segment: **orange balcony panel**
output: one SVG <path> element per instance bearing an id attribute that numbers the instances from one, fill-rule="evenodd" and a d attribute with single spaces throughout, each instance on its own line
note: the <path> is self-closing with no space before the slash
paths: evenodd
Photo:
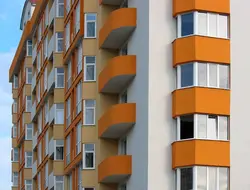
<path id="1" fill-rule="evenodd" d="M 185 141 L 181 141 L 175 142 L 172 145 L 172 166 L 173 168 L 189 166 L 197 165 L 214 166 L 218 166 L 229 167 L 230 165 L 230 143 L 227 141 L 222 141 L 202 140 L 189 140 Z"/>
<path id="2" fill-rule="evenodd" d="M 219 63 L 230 64 L 230 40 L 226 39 L 215 38 L 202 36 L 191 36 L 189 37 L 179 38 L 174 41 L 173 44 L 173 66 L 175 66 L 182 63 L 196 61 L 212 62 Z"/>
<path id="3" fill-rule="evenodd" d="M 230 0 L 189 0 L 173 0 L 173 16 L 175 16 L 178 14 L 191 11 L 200 11 L 211 12 L 229 14 L 230 12 Z"/>
<path id="4" fill-rule="evenodd" d="M 132 174 L 132 156 L 128 155 L 118 155 L 120 156 L 115 156 L 109 157 L 99 164 L 98 169 L 98 177 L 99 183 L 119 183 L 123 181 Z"/>
<path id="5" fill-rule="evenodd" d="M 112 12 L 108 18 L 104 25 L 101 29 L 99 33 L 99 44 L 100 48 L 117 49 L 119 49 L 128 39 L 136 27 L 136 21 L 137 23 L 136 14 L 136 8 L 121 8 Z"/>
<path id="6" fill-rule="evenodd" d="M 101 118 L 98 123 L 98 131 L 99 137 L 117 139 L 121 137 L 135 124 L 136 120 L 136 104 L 132 103 L 127 103 L 125 104 L 118 104 L 111 107 Z"/>
<path id="7" fill-rule="evenodd" d="M 120 4 L 124 1 L 122 0 L 99 0 L 100 5 L 101 4 L 110 5 L 117 5 L 115 6 L 122 5 Z"/>
<path id="8" fill-rule="evenodd" d="M 176 117 L 181 115 L 199 113 L 207 114 L 224 115 L 230 115 L 230 90 L 219 89 L 209 88 L 195 87 L 191 87 L 193 88 L 180 89 L 173 92 L 173 99 L 172 97 L 173 103 L 173 117 Z"/>
<path id="9" fill-rule="evenodd" d="M 107 65 L 100 74 L 99 77 L 99 92 L 108 93 L 120 93 L 133 78 L 135 77 L 136 73 L 136 56 L 131 55 L 133 56 L 119 56 L 114 58 L 109 61 Z"/>

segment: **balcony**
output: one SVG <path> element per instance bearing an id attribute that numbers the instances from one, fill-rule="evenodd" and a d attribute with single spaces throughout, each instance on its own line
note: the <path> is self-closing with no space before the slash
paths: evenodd
<path id="1" fill-rule="evenodd" d="M 130 55 L 126 56 L 121 56 L 115 57 L 108 62 L 107 65 L 100 74 L 99 77 L 99 92 L 106 93 L 119 93 L 132 81 L 136 74 L 136 56 Z"/>
<path id="2" fill-rule="evenodd" d="M 100 4 L 110 5 L 114 5 L 117 6 L 122 5 L 120 4 L 124 1 L 122 0 L 100 0 Z"/>
<path id="3" fill-rule="evenodd" d="M 109 157 L 100 163 L 98 167 L 98 179 L 99 183 L 120 183 L 127 179 L 132 173 L 132 156 L 128 155 L 117 155 L 119 156 L 115 156 Z"/>
<path id="4" fill-rule="evenodd" d="M 53 56 L 53 53 L 55 49 L 55 35 L 53 35 L 50 40 L 48 46 L 48 56 L 49 60 L 52 60 Z"/>
<path id="5" fill-rule="evenodd" d="M 49 124 L 51 124 L 55 119 L 55 104 L 52 104 L 54 105 L 50 108 L 49 113 Z"/>
<path id="6" fill-rule="evenodd" d="M 197 113 L 203 114 L 222 115 L 230 115 L 230 90 L 211 88 L 194 87 L 190 88 L 180 89 L 173 92 L 172 103 L 173 108 L 172 109 L 172 113 L 173 117 L 176 117 L 182 115 Z"/>
<path id="7" fill-rule="evenodd" d="M 49 26 L 51 26 L 51 23 L 52 25 L 55 17 L 56 9 L 55 2 L 57 1 L 54 1 L 49 13 Z"/>
<path id="8" fill-rule="evenodd" d="M 217 166 L 229 167 L 230 165 L 230 143 L 225 141 L 202 140 L 201 140 L 185 140 L 187 141 L 182 141 L 174 142 L 172 145 L 172 166 L 173 168 L 190 166 L 195 165 Z"/>
<path id="9" fill-rule="evenodd" d="M 49 176 L 49 180 L 48 187 L 49 190 L 53 188 L 54 188 L 55 182 L 55 178 L 53 172 L 51 172 Z"/>
<path id="10" fill-rule="evenodd" d="M 36 87 L 35 89 L 36 85 L 36 77 L 37 77 L 36 73 L 35 73 L 32 78 L 32 82 L 31 89 L 32 92 L 36 90 Z"/>
<path id="11" fill-rule="evenodd" d="M 53 90 L 55 87 L 55 69 L 52 69 L 48 77 L 48 90 L 49 92 L 53 91 Z"/>
<path id="12" fill-rule="evenodd" d="M 101 29 L 99 33 L 99 44 L 100 48 L 114 49 L 118 49 L 128 40 L 130 36 L 136 28 L 137 20 L 136 16 L 137 12 L 136 8 L 121 8 L 116 10 L 111 13 L 103 27 Z"/>
<path id="13" fill-rule="evenodd" d="M 99 137 L 117 139 L 123 136 L 126 132 L 132 128 L 136 121 L 136 104 L 132 103 L 129 103 L 125 104 L 118 104 L 113 106 L 102 116 L 98 122 L 98 133 Z"/>
<path id="14" fill-rule="evenodd" d="M 36 149 L 37 145 L 37 141 L 38 133 L 37 131 L 32 137 L 32 146 L 33 150 Z"/>
<path id="15" fill-rule="evenodd" d="M 36 43 L 33 48 L 32 53 L 32 62 L 34 65 L 37 55 L 37 43 Z"/>
<path id="16" fill-rule="evenodd" d="M 37 106 L 36 102 L 34 102 L 31 109 L 31 121 L 33 121 L 37 113 L 36 112 L 36 106 Z"/>
<path id="17" fill-rule="evenodd" d="M 32 178 L 36 178 L 35 177 L 37 173 L 37 161 L 35 161 L 32 165 Z"/>
<path id="18" fill-rule="evenodd" d="M 49 157 L 52 158 L 53 158 L 55 149 L 55 142 L 53 138 L 52 138 L 49 143 L 49 148 L 48 153 L 49 151 Z"/>

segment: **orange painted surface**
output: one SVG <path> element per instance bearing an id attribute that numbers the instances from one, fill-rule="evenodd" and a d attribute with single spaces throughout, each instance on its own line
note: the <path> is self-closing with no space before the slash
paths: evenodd
<path id="1" fill-rule="evenodd" d="M 189 36 L 191 37 L 187 37 L 176 39 L 173 43 L 173 66 L 175 66 L 182 63 L 195 61 L 199 61 L 212 62 L 219 63 L 230 64 L 230 40 L 226 39 L 222 39 L 202 36 Z"/>
<path id="2" fill-rule="evenodd" d="M 230 90 L 218 89 L 213 88 L 191 87 L 193 88 L 180 89 L 173 92 L 172 101 L 173 108 L 172 109 L 172 113 L 173 117 L 176 117 L 180 115 L 190 114 L 197 113 L 211 114 L 222 115 L 230 115 Z"/>
<path id="3" fill-rule="evenodd" d="M 173 16 L 175 16 L 178 14 L 190 11 L 201 11 L 212 12 L 229 14 L 230 12 L 230 0 L 173 0 Z"/>
<path id="4" fill-rule="evenodd" d="M 186 140 L 188 141 L 184 141 L 174 142 L 172 145 L 172 166 L 173 168 L 189 166 L 197 165 L 216 166 L 220 166 L 229 167 L 230 165 L 230 142 L 226 141 L 222 141 L 202 140 Z"/>
<path id="5" fill-rule="evenodd" d="M 132 156 L 128 155 L 118 155 L 120 156 L 115 156 L 109 157 L 100 163 L 98 167 L 98 181 L 101 182 L 107 177 L 113 176 L 126 175 L 131 175 L 132 173 Z"/>
<path id="6" fill-rule="evenodd" d="M 98 133 L 99 137 L 110 127 L 113 125 L 117 124 L 128 123 L 135 123 L 136 121 L 136 104 L 134 103 L 127 103 L 125 104 L 118 104 L 113 106 L 99 119 L 98 124 Z M 117 127 L 119 127 L 118 125 Z M 124 114 L 125 113 L 127 114 Z"/>
<path id="7" fill-rule="evenodd" d="M 132 55 L 128 55 L 130 56 L 119 56 L 115 57 L 108 62 L 107 65 L 100 74 L 99 77 L 99 85 L 98 83 L 99 91 L 101 91 L 108 82 L 108 81 L 117 76 L 124 75 L 136 75 L 136 56 Z"/>
<path id="8" fill-rule="evenodd" d="M 99 32 L 99 46 L 101 46 L 110 33 L 115 30 L 122 27 L 136 27 L 137 20 L 136 17 L 136 12 L 137 12 L 136 8 L 121 8 L 112 12 L 109 16 L 106 22 Z"/>

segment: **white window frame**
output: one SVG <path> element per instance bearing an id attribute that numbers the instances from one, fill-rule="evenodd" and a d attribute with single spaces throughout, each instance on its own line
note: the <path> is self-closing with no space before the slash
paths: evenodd
<path id="1" fill-rule="evenodd" d="M 18 148 L 13 148 L 13 158 L 12 162 L 19 162 L 19 152 Z"/>
<path id="2" fill-rule="evenodd" d="M 33 153 L 31 152 L 25 152 L 25 168 L 32 168 L 33 157 Z M 31 159 L 31 165 L 29 166 L 26 164 L 28 163 L 28 159 Z M 31 156 L 28 155 L 28 153 L 31 153 Z"/>
<path id="3" fill-rule="evenodd" d="M 204 12 L 195 11 L 193 12 L 189 12 L 182 14 L 178 15 L 177 18 L 177 38 L 179 38 L 191 36 L 197 35 L 202 36 L 206 36 L 213 37 L 217 38 L 228 39 L 230 38 L 229 29 L 229 16 L 224 14 L 219 14 L 206 12 L 205 14 L 207 15 L 207 33 L 206 35 L 202 35 L 198 33 L 198 13 L 202 13 Z M 193 13 L 193 29 L 194 33 L 189 35 L 183 36 L 181 34 L 181 16 L 187 14 L 191 14 L 189 13 Z M 216 15 L 217 27 L 217 32 L 216 30 L 217 35 L 215 36 L 211 36 L 209 33 L 209 19 L 210 15 Z M 227 37 L 223 37 L 218 34 L 220 34 L 220 30 L 219 25 L 220 27 L 219 21 L 220 16 L 226 16 L 227 18 L 227 24 L 228 22 L 227 29 Z"/>
<path id="4" fill-rule="evenodd" d="M 64 0 L 56 0 L 56 6 L 57 4 L 56 8 L 57 6 L 56 11 L 56 17 L 63 18 L 64 17 L 64 13 L 63 15 L 59 15 L 59 9 L 60 5 L 63 5 L 63 13 L 64 11 Z"/>
<path id="5" fill-rule="evenodd" d="M 65 86 L 64 81 L 64 77 L 65 73 L 64 68 L 60 68 L 61 69 L 63 69 L 63 73 L 58 73 L 58 70 L 59 68 L 55 68 L 56 77 L 55 75 L 56 88 L 64 88 Z M 63 86 L 58 86 L 58 83 L 57 83 L 59 76 L 58 78 L 59 74 L 61 76 L 63 76 Z"/>
<path id="6" fill-rule="evenodd" d="M 55 104 L 55 124 L 64 124 L 64 111 L 64 106 L 63 103 L 60 104 L 63 105 L 62 108 L 63 106 L 63 108 L 60 109 L 58 108 L 57 107 L 58 104 Z M 57 112 L 61 112 L 60 113 L 62 112 L 63 113 L 62 117 L 63 119 L 62 123 L 58 121 L 60 120 L 57 118 Z"/>
<path id="7" fill-rule="evenodd" d="M 18 89 L 19 87 L 19 79 L 17 75 L 14 75 L 13 83 L 13 87 L 14 89 Z"/>
<path id="8" fill-rule="evenodd" d="M 55 151 L 54 149 L 55 155 L 54 160 L 63 160 L 64 158 L 64 154 L 62 154 L 62 159 L 57 159 L 57 153 L 56 148 L 58 147 L 62 147 L 64 152 L 64 140 L 54 140 L 56 141 L 55 144 Z"/>
<path id="9" fill-rule="evenodd" d="M 56 52 L 64 52 L 63 51 L 63 40 L 64 40 L 63 36 L 63 32 L 56 32 Z M 62 41 L 61 45 L 62 43 L 62 48 L 61 46 L 62 50 L 60 51 L 59 50 L 59 46 L 58 45 L 59 41 Z M 59 37 L 59 33 L 62 34 L 62 37 Z"/>
<path id="10" fill-rule="evenodd" d="M 26 108 L 25 106 L 26 110 L 25 108 L 26 112 L 31 112 L 32 108 L 32 99 L 31 98 L 33 97 L 29 96 L 26 96 Z M 30 100 L 28 100 L 28 97 L 30 97 Z"/>
<path id="11" fill-rule="evenodd" d="M 226 64 L 207 63 L 206 63 L 196 62 L 185 63 L 187 64 L 193 64 L 193 85 L 181 87 L 181 69 L 182 65 L 178 65 L 177 68 L 177 73 L 176 71 L 177 77 L 177 89 L 181 89 L 193 87 L 206 87 L 210 88 L 225 89 L 230 89 L 230 66 Z M 221 65 L 229 67 L 228 68 L 228 72 L 229 70 L 228 77 L 228 88 L 221 88 L 220 85 L 220 77 L 219 68 Z M 198 64 L 206 64 L 206 80 L 207 78 L 206 84 L 205 86 L 201 85 L 198 84 Z M 210 81 L 209 71 L 210 65 L 216 65 L 217 79 L 216 86 L 211 86 L 209 81 Z"/>
<path id="12" fill-rule="evenodd" d="M 25 190 L 32 190 L 32 180 L 27 180 L 26 178 L 25 183 Z"/>
<path id="13" fill-rule="evenodd" d="M 62 190 L 64 190 L 64 176 L 55 176 L 55 189 L 57 189 L 56 185 L 57 186 L 59 184 L 61 184 L 63 188 Z M 63 180 L 61 181 L 62 180 L 57 180 L 57 177 L 62 177 Z"/>
<path id="14" fill-rule="evenodd" d="M 198 117 L 199 115 L 203 115 L 206 116 L 206 125 L 207 135 L 208 133 L 208 117 L 211 115 L 199 114 L 195 114 L 193 115 L 192 115 L 194 119 L 194 131 L 193 138 L 189 138 L 191 139 L 195 139 L 210 140 L 216 140 L 225 141 L 229 141 L 229 133 L 230 135 L 229 128 L 230 130 L 229 123 L 229 117 L 227 116 L 216 116 L 217 118 L 216 123 L 217 121 L 217 129 L 216 134 L 217 132 L 217 137 L 216 139 L 212 139 L 207 137 L 208 138 L 199 138 L 198 135 Z M 227 117 L 228 122 L 226 123 L 228 124 L 227 129 L 227 139 L 221 139 L 220 136 L 220 124 L 219 126 L 220 121 L 218 120 L 223 117 Z M 179 141 L 190 140 L 188 139 L 182 139 L 180 138 L 181 130 L 181 126 L 180 117 L 178 117 L 176 118 L 177 130 L 177 136 L 176 140 Z"/>
<path id="15" fill-rule="evenodd" d="M 11 184 L 15 187 L 19 186 L 18 185 L 18 179 L 19 177 L 18 172 L 13 172 L 12 175 L 12 180 L 13 184 Z"/>
<path id="16" fill-rule="evenodd" d="M 26 124 L 25 130 L 26 128 L 25 135 L 26 133 L 25 137 L 25 140 L 32 140 L 32 135 L 33 137 L 32 133 L 33 135 L 33 127 L 31 123 L 30 124 Z M 29 133 L 31 133 L 31 137 L 29 139 L 28 137 L 27 133 L 28 135 L 28 131 L 32 131 Z"/>
<path id="17" fill-rule="evenodd" d="M 96 125 L 96 120 L 95 122 L 96 118 L 96 100 L 92 99 L 85 99 L 84 102 L 84 109 L 83 116 L 84 120 L 83 118 L 84 121 L 84 125 L 87 126 L 92 126 Z M 87 109 L 91 109 L 94 110 L 94 120 L 92 124 L 87 124 L 86 121 L 86 117 Z M 95 105 L 92 107 L 86 107 L 86 101 L 89 101 L 87 100 L 94 101 Z"/>
<path id="18" fill-rule="evenodd" d="M 17 137 L 17 127 L 15 123 L 12 128 L 12 137 L 15 138 Z"/>
<path id="19" fill-rule="evenodd" d="M 32 56 L 32 41 L 31 40 L 27 40 L 26 44 L 27 42 L 26 47 L 26 56 Z M 31 52 L 29 51 L 30 49 L 31 47 Z"/>
<path id="20" fill-rule="evenodd" d="M 83 16 L 85 16 L 85 22 L 84 31 L 85 29 L 84 34 L 84 38 L 96 38 L 97 34 L 97 14 L 95 13 L 87 13 Z M 95 24 L 95 36 L 88 36 L 87 29 L 87 25 L 88 23 L 92 23 L 93 21 Z M 92 20 L 88 21 L 87 18 L 88 14 L 89 15 L 95 16 L 95 20 Z"/>
<path id="21" fill-rule="evenodd" d="M 96 157 L 95 153 L 96 149 L 95 144 L 91 143 L 86 143 L 84 144 L 82 144 L 82 151 L 83 155 L 82 159 L 83 165 L 82 163 L 83 169 L 84 170 L 91 170 L 95 169 L 95 158 L 96 160 L 95 156 Z M 93 167 L 86 167 L 86 164 L 85 166 L 86 162 L 85 162 L 86 160 L 86 153 L 93 153 Z M 86 144 L 91 144 L 94 145 L 94 149 L 93 151 L 89 151 L 85 150 L 85 145 L 88 145 Z"/>
<path id="22" fill-rule="evenodd" d="M 82 110 L 82 82 L 80 81 L 77 85 L 76 101 L 76 115 L 78 115 Z"/>
<path id="23" fill-rule="evenodd" d="M 26 69 L 26 84 L 32 84 L 32 68 L 28 67 Z M 30 72 L 29 70 L 30 68 Z M 29 80 L 30 78 L 30 82 Z"/>
<path id="24" fill-rule="evenodd" d="M 82 124 L 83 123 L 79 122 L 76 127 L 77 127 L 76 140 L 76 155 L 78 155 L 81 151 L 81 134 Z"/>
<path id="25" fill-rule="evenodd" d="M 96 56 L 84 56 L 84 82 L 92 82 L 96 81 Z M 86 78 L 87 76 L 87 67 L 90 66 L 94 66 L 94 79 L 92 80 Z M 93 63 L 87 63 L 86 58 L 89 57 L 94 57 L 95 58 L 95 62 Z"/>

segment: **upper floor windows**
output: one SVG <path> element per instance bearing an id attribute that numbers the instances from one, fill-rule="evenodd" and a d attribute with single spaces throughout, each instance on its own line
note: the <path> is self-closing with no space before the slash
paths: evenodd
<path id="1" fill-rule="evenodd" d="M 69 12 L 71 7 L 70 1 L 72 0 L 67 0 L 65 1 L 66 3 L 65 7 L 66 11 L 66 16 Z"/>
<path id="2" fill-rule="evenodd" d="M 60 104 L 55 104 L 56 108 L 56 111 L 55 124 L 64 124 L 64 104 L 62 103 Z"/>
<path id="3" fill-rule="evenodd" d="M 80 44 L 77 50 L 77 74 L 79 74 L 82 70 L 82 55 L 83 57 L 82 52 L 82 44 Z"/>
<path id="4" fill-rule="evenodd" d="M 96 101 L 94 100 L 84 100 L 84 117 L 83 122 L 84 120 L 84 125 L 95 125 L 95 111 Z"/>
<path id="5" fill-rule="evenodd" d="M 229 67 L 228 65 L 224 65 L 209 63 L 189 63 L 187 64 L 178 65 L 177 68 L 177 88 L 181 88 L 195 86 L 199 86 L 217 88 L 229 89 Z"/>
<path id="6" fill-rule="evenodd" d="M 64 68 L 56 68 L 56 88 L 64 88 Z"/>
<path id="7" fill-rule="evenodd" d="M 32 180 L 25 180 L 25 190 L 32 190 Z"/>
<path id="8" fill-rule="evenodd" d="M 66 26 L 65 31 L 65 51 L 67 51 L 70 45 L 70 21 L 69 21 Z"/>
<path id="9" fill-rule="evenodd" d="M 57 32 L 56 35 L 56 51 L 59 52 L 63 52 L 63 32 Z"/>
<path id="10" fill-rule="evenodd" d="M 182 116 L 177 118 L 177 140 L 191 139 L 195 138 L 196 139 L 200 139 L 221 140 L 229 140 L 229 124 L 228 117 L 224 116 L 208 115 L 196 114 L 194 115 L 188 115 Z"/>
<path id="11" fill-rule="evenodd" d="M 180 37 L 192 35 L 198 35 L 215 37 L 222 38 L 229 38 L 229 25 L 228 16 L 226 15 L 217 14 L 213 13 L 195 12 L 190 12 L 192 13 L 187 13 L 180 15 L 177 16 L 177 37 Z"/>
<path id="12" fill-rule="evenodd" d="M 26 84 L 31 84 L 32 82 L 32 68 L 26 68 Z"/>
<path id="13" fill-rule="evenodd" d="M 26 49 L 28 50 L 26 50 L 27 54 L 26 55 L 28 56 L 32 56 L 32 41 L 31 40 L 27 40 L 27 45 Z"/>
<path id="14" fill-rule="evenodd" d="M 31 112 L 32 106 L 31 96 L 26 96 L 26 112 Z"/>
<path id="15" fill-rule="evenodd" d="M 64 17 L 64 0 L 57 0 L 57 12 L 56 10 L 57 17 Z"/>
<path id="16" fill-rule="evenodd" d="M 96 38 L 96 30 L 97 24 L 96 22 L 97 18 L 96 14 L 85 14 L 85 30 L 84 35 L 85 33 L 85 38 Z"/>
<path id="17" fill-rule="evenodd" d="M 17 89 L 19 85 L 18 80 L 18 76 L 16 75 L 14 75 L 13 86 L 14 89 Z"/>
<path id="18" fill-rule="evenodd" d="M 85 56 L 84 59 L 84 81 L 95 81 L 96 79 L 96 57 L 94 56 Z"/>
<path id="19" fill-rule="evenodd" d="M 71 122 L 71 100 L 69 97 L 66 102 L 66 128 L 68 128 L 70 126 Z"/>
<path id="20" fill-rule="evenodd" d="M 18 162 L 19 156 L 18 148 L 13 148 L 13 162 Z"/>
<path id="21" fill-rule="evenodd" d="M 70 151 L 71 147 L 71 138 L 69 134 L 66 139 L 66 164 L 68 165 L 70 163 L 71 159 L 70 160 L 71 155 L 70 157 L 71 153 L 70 155 L 71 149 Z"/>
<path id="22" fill-rule="evenodd" d="M 64 188 L 64 176 L 55 176 L 55 186 L 56 188 L 54 189 L 59 190 L 63 190 Z"/>
<path id="23" fill-rule="evenodd" d="M 76 127 L 77 128 L 76 139 L 76 155 L 78 155 L 81 151 L 81 132 L 82 124 L 83 123 L 79 122 Z"/>
<path id="24" fill-rule="evenodd" d="M 33 132 L 33 128 L 31 122 L 30 124 L 26 124 L 26 129 L 25 134 L 26 136 L 25 135 L 26 140 L 32 140 Z"/>
<path id="25" fill-rule="evenodd" d="M 64 158 L 64 141 L 62 140 L 56 140 L 55 156 L 55 160 L 63 160 Z"/>
<path id="26" fill-rule="evenodd" d="M 83 169 L 94 169 L 95 167 L 95 145 L 93 144 L 83 144 Z"/>
<path id="27" fill-rule="evenodd" d="M 18 172 L 13 172 L 12 177 L 12 181 L 13 185 L 12 183 L 13 186 L 18 186 Z"/>
<path id="28" fill-rule="evenodd" d="M 32 162 L 33 158 L 32 157 L 32 152 L 25 152 L 25 168 L 31 168 L 32 166 Z"/>
<path id="29" fill-rule="evenodd" d="M 72 82 L 72 73 L 71 62 L 70 60 L 68 64 L 67 67 L 68 65 L 67 70 L 67 88 L 68 90 L 71 86 Z"/>
<path id="30" fill-rule="evenodd" d="M 77 84 L 77 88 L 76 101 L 76 114 L 78 115 L 82 110 L 82 82 L 81 81 Z"/>
<path id="31" fill-rule="evenodd" d="M 77 33 L 80 29 L 80 1 L 79 1 L 76 8 L 76 12 L 75 23 L 75 34 L 77 34 Z"/>

